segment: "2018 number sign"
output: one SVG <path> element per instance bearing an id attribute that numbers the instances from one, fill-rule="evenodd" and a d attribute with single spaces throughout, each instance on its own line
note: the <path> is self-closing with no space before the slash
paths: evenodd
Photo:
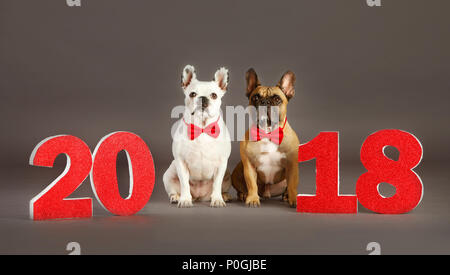
<path id="1" fill-rule="evenodd" d="M 68 157 L 65 171 L 47 187 L 30 201 L 30 217 L 35 220 L 92 217 L 92 198 L 66 198 L 76 190 L 89 175 L 93 192 L 101 205 L 110 212 L 116 215 L 133 215 L 142 209 L 151 197 L 155 180 L 155 170 L 151 152 L 143 140 L 136 135 L 128 132 L 116 132 L 103 137 L 92 154 L 86 144 L 77 137 L 66 135 L 49 137 L 38 144 L 33 151 L 30 158 L 30 165 L 52 167 L 57 155 L 64 154 Z M 356 213 L 358 201 L 365 207 L 375 212 L 385 214 L 399 214 L 409 212 L 419 204 L 423 195 L 423 185 L 421 179 L 413 170 L 421 161 L 423 152 L 422 147 L 418 139 L 411 134 L 400 130 L 382 130 L 371 135 L 365 140 L 361 148 L 361 162 L 368 171 L 360 176 L 356 184 L 356 195 L 340 195 L 339 190 L 339 134 L 335 132 L 323 132 L 308 143 L 300 145 L 298 153 L 299 163 L 316 158 L 316 195 L 299 194 L 297 198 L 297 211 L 312 213 Z M 126 152 L 128 159 L 130 182 L 129 196 L 123 199 L 120 195 L 117 182 L 116 165 L 117 154 L 122 150 Z M 387 198 L 380 194 L 378 187 L 383 182 L 389 183 L 397 189 L 394 196 Z M 385 155 L 384 150 L 388 145 L 398 149 L 400 155 L 398 160 L 392 160 Z"/>
<path id="2" fill-rule="evenodd" d="M 297 198 L 297 211 L 313 213 L 357 213 L 357 200 L 366 208 L 381 214 L 399 214 L 409 212 L 419 204 L 423 195 L 423 185 L 419 176 L 412 171 L 421 161 L 423 152 L 422 147 L 418 139 L 411 134 L 400 130 L 383 130 L 370 135 L 364 142 L 361 149 L 361 161 L 368 172 L 361 175 L 356 184 L 356 195 L 339 195 L 339 171 L 338 132 L 323 132 L 311 141 L 299 147 L 299 162 L 307 161 L 316 157 L 316 195 L 308 195 L 300 194 Z M 391 183 L 396 189 L 396 194 L 388 199 L 380 194 L 378 187 L 383 182 Z M 396 147 L 400 153 L 399 159 L 395 161 L 385 156 L 384 149 L 388 146 Z"/>
<path id="3" fill-rule="evenodd" d="M 30 218 L 36 220 L 71 218 L 83 218 L 92 216 L 92 198 L 69 199 L 65 198 L 78 188 L 90 173 L 91 183 L 94 194 L 101 205 L 112 213 L 118 215 L 133 215 L 142 209 L 151 197 L 155 180 L 154 165 L 150 150 L 142 139 L 134 134 L 126 132 L 117 132 L 104 137 L 97 146 L 92 157 L 88 146 L 77 137 L 65 135 L 50 137 L 39 143 L 32 152 L 29 164 L 37 166 L 52 167 L 54 161 L 59 154 L 65 154 L 67 158 L 66 168 L 62 174 L 40 193 L 30 201 Z M 129 196 L 124 199 L 119 195 L 116 173 L 116 162 L 117 154 L 123 150 L 127 152 L 130 175 L 130 189 Z"/>

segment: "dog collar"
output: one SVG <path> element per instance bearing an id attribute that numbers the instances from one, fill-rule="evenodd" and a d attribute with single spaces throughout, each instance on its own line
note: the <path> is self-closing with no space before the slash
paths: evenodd
<path id="1" fill-rule="evenodd" d="M 220 128 L 218 122 L 220 119 L 220 115 L 217 120 L 204 128 L 199 127 L 192 123 L 187 123 L 183 117 L 183 121 L 186 125 L 188 130 L 187 133 L 189 139 L 192 140 L 196 139 L 197 137 L 203 133 L 205 133 L 210 136 L 214 138 L 218 137 L 220 133 Z"/>
<path id="2" fill-rule="evenodd" d="M 257 126 L 253 126 L 250 131 L 250 140 L 253 141 L 259 141 L 264 138 L 268 139 L 272 142 L 277 145 L 281 145 L 284 135 L 284 129 L 286 125 L 287 120 L 287 116 L 284 122 L 283 127 L 280 127 L 273 131 L 268 133 L 261 129 Z"/>

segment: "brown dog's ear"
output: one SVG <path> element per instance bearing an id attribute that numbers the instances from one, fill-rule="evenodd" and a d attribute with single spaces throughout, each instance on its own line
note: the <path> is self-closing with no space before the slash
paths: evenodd
<path id="1" fill-rule="evenodd" d="M 278 86 L 283 92 L 286 96 L 289 101 L 295 94 L 295 89 L 294 87 L 296 79 L 295 75 L 293 72 L 289 71 L 287 71 L 282 77 L 279 83 L 278 82 Z"/>
<path id="2" fill-rule="evenodd" d="M 181 85 L 183 89 L 185 89 L 189 86 L 193 79 L 196 79 L 196 75 L 194 66 L 188 65 L 183 69 L 183 71 L 181 79 Z"/>
<path id="3" fill-rule="evenodd" d="M 257 86 L 260 86 L 260 81 L 259 83 L 258 77 L 254 69 L 252 68 L 250 68 L 246 73 L 246 78 L 247 86 L 246 95 L 248 98 L 253 91 L 254 91 Z"/>

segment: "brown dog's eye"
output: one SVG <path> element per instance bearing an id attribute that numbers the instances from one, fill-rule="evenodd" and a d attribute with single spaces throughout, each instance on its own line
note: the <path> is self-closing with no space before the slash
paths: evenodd
<path id="1" fill-rule="evenodd" d="M 211 96 L 212 99 L 217 99 L 217 94 L 216 93 L 212 93 Z"/>
<path id="2" fill-rule="evenodd" d="M 272 105 L 280 105 L 282 103 L 282 99 L 277 95 L 275 95 L 270 99 L 272 99 L 271 102 L 272 100 Z"/>
<path id="3" fill-rule="evenodd" d="M 198 96 L 197 95 L 195 92 L 191 92 L 189 95 L 191 98 Z"/>
<path id="4" fill-rule="evenodd" d="M 260 97 L 257 93 L 257 95 L 254 95 L 251 100 L 252 100 L 253 103 L 257 103 L 260 99 Z"/>

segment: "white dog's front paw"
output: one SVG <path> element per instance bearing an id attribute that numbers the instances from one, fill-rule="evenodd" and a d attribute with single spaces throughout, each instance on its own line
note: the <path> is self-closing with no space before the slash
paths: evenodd
<path id="1" fill-rule="evenodd" d="M 222 197 L 222 196 L 218 197 L 213 197 L 211 198 L 211 202 L 210 206 L 214 208 L 219 208 L 226 207 L 226 204 Z"/>
<path id="2" fill-rule="evenodd" d="M 178 208 L 188 208 L 193 207 L 192 199 L 190 198 L 179 198 L 178 204 Z"/>

